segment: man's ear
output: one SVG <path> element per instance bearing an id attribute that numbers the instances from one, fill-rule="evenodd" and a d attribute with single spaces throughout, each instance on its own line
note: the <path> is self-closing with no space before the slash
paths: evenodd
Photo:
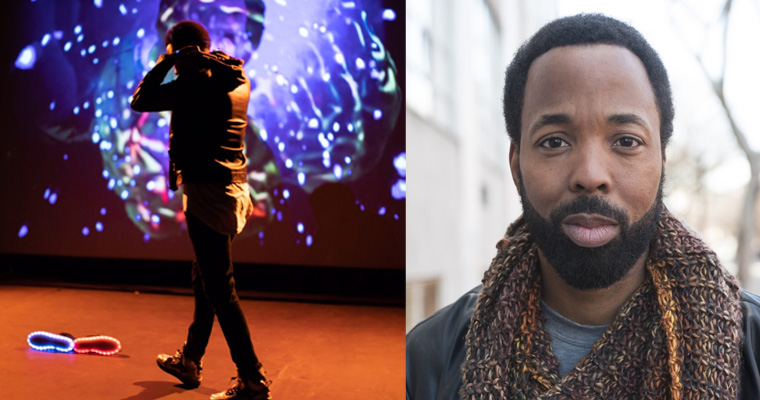
<path id="1" fill-rule="evenodd" d="M 520 187 L 519 186 L 520 173 L 519 160 L 519 148 L 517 144 L 513 141 L 511 141 L 509 151 L 509 159 L 511 174 L 516 188 Z"/>

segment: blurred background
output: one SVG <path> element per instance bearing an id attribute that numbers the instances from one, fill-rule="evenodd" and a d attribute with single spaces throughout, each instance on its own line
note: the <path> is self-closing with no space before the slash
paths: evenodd
<path id="1" fill-rule="evenodd" d="M 699 1 L 653 0 L 625 2 L 566 0 L 502 1 L 492 0 L 418 0 L 407 2 L 406 28 L 407 62 L 406 120 L 409 174 L 406 268 L 406 330 L 477 285 L 495 253 L 495 244 L 522 210 L 508 170 L 508 141 L 501 112 L 503 73 L 517 48 L 543 25 L 556 18 L 581 13 L 600 12 L 627 22 L 640 31 L 660 55 L 669 73 L 676 109 L 673 139 L 667 150 L 665 202 L 670 210 L 698 232 L 719 257 L 724 266 L 739 279 L 743 287 L 756 292 L 760 289 L 760 263 L 758 259 L 757 198 L 760 174 L 760 130 L 755 122 L 760 102 L 755 96 L 760 88 L 758 41 L 760 37 L 760 2 L 755 0 L 705 0 Z"/>

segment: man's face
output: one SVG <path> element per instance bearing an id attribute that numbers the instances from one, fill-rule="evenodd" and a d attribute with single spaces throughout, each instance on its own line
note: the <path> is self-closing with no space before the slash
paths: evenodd
<path id="1" fill-rule="evenodd" d="M 643 65 L 635 55 L 623 47 L 608 45 L 585 45 L 554 48 L 536 59 L 529 69 L 521 118 L 521 141 L 519 150 L 513 145 L 510 151 L 510 162 L 513 178 L 520 191 L 526 223 L 546 260 L 569 285 L 582 289 L 607 287 L 621 279 L 647 250 L 660 209 L 664 155 L 659 134 L 660 121 L 652 88 Z"/>

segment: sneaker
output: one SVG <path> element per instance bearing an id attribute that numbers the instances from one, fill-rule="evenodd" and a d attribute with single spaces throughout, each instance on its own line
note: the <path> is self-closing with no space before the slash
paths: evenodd
<path id="1" fill-rule="evenodd" d="M 233 377 L 231 386 L 226 391 L 214 394 L 210 398 L 210 400 L 271 400 L 270 391 L 269 387 L 271 382 L 262 377 L 256 381 L 244 379 L 237 377 Z"/>
<path id="2" fill-rule="evenodd" d="M 156 360 L 159 367 L 164 371 L 176 377 L 186 386 L 190 388 L 197 388 L 200 384 L 202 378 L 201 374 L 202 368 L 201 363 L 190 359 L 184 355 L 182 350 L 177 350 L 176 354 L 172 356 L 165 354 L 158 355 Z"/>

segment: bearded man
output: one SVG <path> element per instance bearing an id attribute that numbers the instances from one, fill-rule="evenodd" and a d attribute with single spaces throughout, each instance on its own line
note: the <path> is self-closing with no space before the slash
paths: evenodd
<path id="1" fill-rule="evenodd" d="M 760 332 L 760 298 L 740 289 L 735 279 L 720 265 L 714 253 L 664 206 L 662 198 L 666 146 L 672 134 L 674 113 L 668 76 L 658 55 L 634 27 L 599 14 L 582 14 L 549 22 L 519 49 L 506 72 L 503 109 L 511 143 L 509 155 L 510 169 L 522 201 L 523 215 L 510 226 L 481 285 L 418 325 L 407 336 L 407 400 L 454 399 L 760 399 L 760 380 L 755 336 Z"/>

